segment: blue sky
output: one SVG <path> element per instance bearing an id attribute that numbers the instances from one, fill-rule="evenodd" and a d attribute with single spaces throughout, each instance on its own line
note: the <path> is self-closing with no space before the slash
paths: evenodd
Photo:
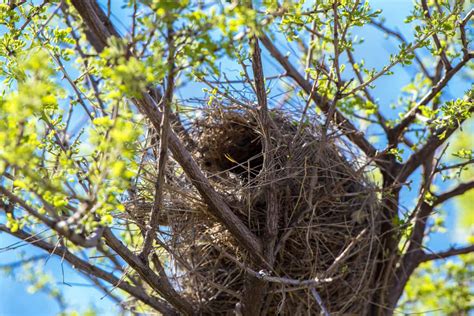
<path id="1" fill-rule="evenodd" d="M 61 263 L 60 258 L 52 257 L 42 269 L 56 276 L 56 286 L 63 291 L 66 300 L 71 308 L 83 311 L 89 306 L 99 307 L 99 315 L 117 315 L 116 305 L 109 299 L 103 297 L 103 293 L 88 285 L 89 283 L 66 263 Z M 29 294 L 27 290 L 28 284 L 17 280 L 0 273 L 0 316 L 13 316 L 34 315 L 41 316 L 54 315 L 59 311 L 57 303 L 42 293 Z M 365 43 L 356 51 L 356 58 L 364 58 L 367 65 L 379 69 L 388 62 L 390 53 L 397 52 L 397 43 L 386 39 L 384 34 L 372 27 L 365 27 L 358 35 L 365 38 Z M 394 27 L 407 34 L 409 40 L 412 33 L 410 26 L 403 24 L 404 19 L 412 9 L 412 0 L 372 0 L 370 2 L 374 8 L 379 8 L 383 10 L 382 16 L 387 19 L 387 25 Z M 398 98 L 401 88 L 408 83 L 415 74 L 413 71 L 396 68 L 394 77 L 382 77 L 378 82 L 373 94 L 379 99 L 382 106 L 387 107 Z M 43 253 L 28 245 L 12 250 L 5 251 L 4 248 L 19 241 L 5 234 L 0 234 L 0 265 L 17 261 L 22 252 L 29 256 Z M 431 240 L 429 246 L 435 250 L 445 248 L 455 240 L 451 236 L 446 234 L 434 236 Z M 450 94 L 455 96 L 462 95 L 467 84 L 457 77 L 450 85 Z M 201 86 L 192 84 L 185 87 L 181 92 L 182 96 L 194 95 Z M 410 205 L 416 196 L 416 189 L 412 191 L 404 190 L 404 205 Z M 448 216 L 448 228 L 453 228 L 455 224 L 454 216 Z M 62 266 L 64 268 L 65 284 L 62 279 Z M 451 213 L 453 212 L 452 206 L 448 206 L 446 210 Z M 123 1 L 112 1 L 117 5 Z"/>

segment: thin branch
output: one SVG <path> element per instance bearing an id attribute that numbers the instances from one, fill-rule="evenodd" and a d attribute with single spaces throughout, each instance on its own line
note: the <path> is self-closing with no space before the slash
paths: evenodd
<path id="1" fill-rule="evenodd" d="M 350 49 L 347 49 L 346 51 L 348 58 L 349 62 L 351 65 L 354 72 L 359 82 L 359 83 L 363 83 L 363 79 L 362 75 L 360 71 L 357 67 L 355 67 L 356 62 L 354 57 L 353 54 Z M 388 130 L 385 117 L 381 114 L 379 110 L 375 111 L 375 115 L 378 121 L 378 123 L 383 129 L 387 134 Z M 373 97 L 370 93 L 366 86 L 362 90 L 368 100 L 375 105 L 376 103 L 375 99 Z"/>
<path id="2" fill-rule="evenodd" d="M 347 259 L 350 252 L 362 238 L 367 232 L 369 230 L 365 227 L 349 244 L 338 256 L 333 262 L 330 267 L 326 270 L 325 274 L 326 276 L 330 276 L 335 270 L 343 262 Z"/>
<path id="3" fill-rule="evenodd" d="M 466 32 L 465 28 L 467 24 L 470 20 L 474 14 L 474 9 L 471 9 L 462 20 L 459 26 L 460 30 L 461 40 L 463 46 L 462 49 L 463 53 L 465 56 L 470 55 L 469 50 L 469 46 L 468 48 L 469 43 L 466 36 Z"/>
<path id="4" fill-rule="evenodd" d="M 447 126 L 438 130 L 430 136 L 428 138 L 425 144 L 416 152 L 411 155 L 408 159 L 402 166 L 398 175 L 397 180 L 399 183 L 403 183 L 424 161 L 426 157 L 428 157 L 452 135 L 461 125 L 466 119 L 462 119 L 455 123 L 454 126 Z M 470 112 L 474 111 L 473 107 Z M 444 137 L 440 137 L 441 134 Z"/>
<path id="5" fill-rule="evenodd" d="M 313 296 L 317 302 L 321 309 L 321 314 L 325 316 L 330 316 L 330 315 L 322 300 L 322 299 L 319 294 L 313 286 L 311 289 L 311 292 Z"/>
<path id="6" fill-rule="evenodd" d="M 418 259 L 420 263 L 429 261 L 434 260 L 443 259 L 458 255 L 471 253 L 474 252 L 474 245 L 458 248 L 452 248 L 446 251 L 444 251 L 436 253 L 426 253 Z"/>
<path id="7" fill-rule="evenodd" d="M 112 293 L 113 292 L 111 291 L 116 288 L 114 286 L 112 290 L 110 290 L 100 281 L 100 279 L 88 273 L 82 273 L 84 277 L 88 278 L 92 282 L 104 293 L 104 296 L 100 298 L 108 297 L 123 309 L 122 303 L 122 299 L 118 296 Z"/>
<path id="8" fill-rule="evenodd" d="M 151 251 L 156 232 L 158 228 L 163 206 L 163 191 L 168 153 L 169 133 L 170 129 L 169 118 L 171 110 L 171 105 L 173 98 L 173 94 L 175 83 L 175 59 L 174 34 L 172 27 L 172 22 L 169 22 L 167 40 L 169 48 L 167 65 L 170 67 L 168 72 L 167 81 L 167 85 L 164 97 L 162 103 L 164 107 L 160 129 L 160 139 L 158 165 L 158 177 L 155 183 L 155 190 L 154 203 L 152 208 L 149 222 L 146 228 L 146 230 L 143 249 L 140 255 L 141 259 L 147 261 L 148 256 Z"/>
<path id="9" fill-rule="evenodd" d="M 402 61 L 400 54 L 397 54 L 395 58 L 393 58 L 389 64 L 385 66 L 377 73 L 365 82 L 354 88 L 348 92 L 343 94 L 343 96 L 349 96 L 369 85 L 379 78 L 384 75 L 390 70 L 397 65 Z M 420 39 L 410 44 L 409 48 L 403 51 L 406 54 L 413 53 L 416 49 L 420 48 L 429 37 L 436 33 L 437 29 L 433 29 L 426 34 Z M 440 25 L 448 20 L 453 14 L 453 13 L 444 18 L 441 22 Z"/>
<path id="10" fill-rule="evenodd" d="M 4 225 L 0 223 L 0 230 L 27 242 L 52 254 L 54 254 L 66 260 L 75 268 L 89 275 L 93 275 L 123 290 L 144 303 L 156 309 L 165 315 L 177 315 L 174 309 L 162 300 L 147 294 L 143 289 L 132 286 L 126 282 L 122 281 L 111 273 L 105 271 L 81 259 L 70 252 L 67 248 L 55 246 L 46 242 L 40 238 L 30 234 L 21 229 L 15 232 L 10 231 L 10 229 Z"/>
<path id="11" fill-rule="evenodd" d="M 253 37 L 250 43 L 252 47 L 252 67 L 258 103 L 261 111 L 264 116 L 268 115 L 267 97 L 265 85 L 265 80 L 262 61 L 261 56 L 261 50 L 259 44 L 258 37 Z"/>
<path id="12" fill-rule="evenodd" d="M 329 283 L 333 282 L 336 278 L 319 278 L 317 277 L 305 280 L 300 280 L 284 277 L 277 277 L 269 275 L 269 272 L 265 270 L 255 271 L 250 268 L 239 261 L 239 260 L 222 249 L 219 250 L 222 251 L 222 255 L 233 261 L 237 266 L 242 269 L 248 274 L 254 277 L 268 282 L 286 285 L 298 286 L 305 287 L 313 287 L 318 286 L 325 283 Z"/>
<path id="13" fill-rule="evenodd" d="M 158 275 L 151 269 L 136 255 L 132 252 L 118 239 L 114 235 L 108 227 L 104 232 L 104 237 L 107 245 L 112 249 L 140 275 L 147 284 L 148 284 L 164 298 L 168 302 L 178 309 L 182 313 L 186 315 L 194 315 L 194 307 L 189 301 L 176 292 L 176 291 L 171 285 L 165 275 Z"/>
<path id="14" fill-rule="evenodd" d="M 462 169 L 467 166 L 471 164 L 474 164 L 474 159 L 470 159 L 468 160 L 460 163 L 449 165 L 443 165 L 437 168 L 436 171 L 436 172 L 440 172 L 455 169 Z"/>
<path id="15" fill-rule="evenodd" d="M 202 171 L 197 163 L 178 137 L 173 131 L 170 131 L 169 140 L 169 145 L 173 154 L 173 158 L 180 164 L 188 177 L 206 202 L 210 207 L 209 211 L 222 223 L 226 226 L 236 239 L 240 241 L 249 252 L 256 255 L 252 258 L 256 261 L 261 261 L 262 245 L 258 239 L 231 209 L 225 201 L 222 196 L 217 193 L 211 185 L 209 181 Z M 135 100 L 141 109 L 150 120 L 156 129 L 160 124 L 161 113 L 157 111 L 157 107 L 149 95 L 144 94 L 143 99 Z"/>
<path id="16" fill-rule="evenodd" d="M 2 186 L 0 186 L 0 193 L 8 198 L 12 202 L 19 205 L 27 212 L 55 231 L 60 235 L 66 238 L 75 244 L 82 247 L 87 248 L 96 247 L 102 235 L 103 229 L 102 227 L 97 228 L 90 236 L 86 237 L 79 235 L 68 225 L 74 220 L 75 216 L 70 217 L 66 220 L 59 221 L 55 221 L 37 211 L 23 200 Z M 75 214 L 79 213 L 81 214 L 85 213 L 84 209 L 88 210 L 91 204 L 83 204 Z"/>
<path id="17" fill-rule="evenodd" d="M 272 175 L 272 160 L 273 153 L 272 136 L 270 133 L 270 129 L 272 122 L 268 112 L 267 95 L 265 86 L 263 66 L 258 37 L 251 38 L 252 52 L 252 68 L 255 81 L 255 86 L 259 106 L 258 113 L 260 114 L 261 126 L 264 133 L 263 142 L 264 159 L 265 181 L 270 184 L 265 189 L 265 194 L 267 206 L 266 215 L 266 225 L 265 234 L 266 242 L 264 246 L 265 258 L 270 265 L 273 266 L 274 256 L 274 249 L 278 233 L 279 210 L 275 191 L 276 191 Z"/>
<path id="18" fill-rule="evenodd" d="M 39 255 L 28 258 L 19 260 L 19 261 L 12 262 L 1 264 L 0 265 L 0 269 L 14 269 L 20 267 L 25 264 L 27 263 L 39 261 L 45 259 L 46 259 L 50 256 L 46 255 Z"/>
<path id="19" fill-rule="evenodd" d="M 306 60 L 306 64 L 305 69 L 309 69 L 312 63 L 315 45 L 316 34 L 312 33 L 311 32 L 310 39 L 308 45 Z M 311 27 L 311 31 L 315 32 L 316 31 L 317 23 L 317 19 L 314 19 L 314 20 Z M 308 71 L 305 76 L 305 80 L 309 80 L 310 73 Z M 314 5 L 317 6 L 317 4 Z"/>
<path id="20" fill-rule="evenodd" d="M 332 5 L 333 13 L 334 17 L 333 36 L 332 41 L 334 49 L 334 56 L 333 67 L 336 73 L 337 79 L 336 84 L 338 91 L 340 90 L 342 82 L 340 71 L 339 62 L 339 57 L 340 53 L 339 46 L 339 23 L 338 8 L 339 4 L 338 1 L 334 1 Z M 344 36 L 343 39 L 344 41 Z"/>
<path id="21" fill-rule="evenodd" d="M 440 91 L 446 87 L 446 86 L 456 73 L 462 69 L 468 62 L 471 58 L 465 58 L 460 62 L 453 68 L 446 72 L 444 76 L 432 88 L 413 108 L 408 111 L 402 119 L 400 123 L 393 127 L 389 132 L 390 142 L 394 144 L 398 141 L 398 139 L 405 129 L 415 120 L 417 115 L 421 112 L 420 108 L 427 105 Z"/>
<path id="22" fill-rule="evenodd" d="M 438 205 L 450 199 L 463 194 L 468 191 L 474 189 L 474 181 L 469 181 L 471 182 L 462 183 L 458 185 L 458 186 L 451 190 L 442 194 L 438 195 L 434 203 L 434 205 Z"/>
<path id="23" fill-rule="evenodd" d="M 334 55 L 332 68 L 335 70 L 336 76 L 335 82 L 336 86 L 336 90 L 335 94 L 333 98 L 330 102 L 329 108 L 326 115 L 326 120 L 322 128 L 322 141 L 325 142 L 327 135 L 327 131 L 335 113 L 338 101 L 341 95 L 341 90 L 344 89 L 341 76 L 339 62 L 340 49 L 339 48 L 339 26 L 338 8 L 339 4 L 338 1 L 334 1 L 332 5 L 334 19 L 333 34 L 332 42 L 334 49 Z M 330 77 L 333 77 L 334 72 L 330 72 Z M 344 35 L 341 39 L 344 40 Z M 346 84 L 349 85 L 351 81 Z"/>
<path id="24" fill-rule="evenodd" d="M 446 70 L 449 71 L 452 67 L 447 57 L 445 52 L 445 48 L 442 47 L 438 36 L 435 32 L 433 35 L 433 39 L 435 43 L 437 49 L 439 50 L 441 59 Z M 423 12 L 425 16 L 428 20 L 431 20 L 431 16 L 428 5 L 426 0 L 421 0 L 422 8 L 423 8 Z"/>
<path id="25" fill-rule="evenodd" d="M 408 42 L 402 34 L 387 27 L 387 26 L 380 22 L 378 22 L 372 19 L 370 23 L 374 26 L 387 34 L 392 36 L 396 38 L 401 42 L 407 44 Z M 430 75 L 426 67 L 416 52 L 414 52 L 415 60 L 417 62 L 425 76 L 429 78 L 431 80 L 433 80 L 433 76 Z"/>
<path id="26" fill-rule="evenodd" d="M 266 35 L 261 35 L 260 39 L 262 43 L 270 53 L 280 64 L 286 71 L 288 76 L 294 79 L 302 89 L 309 95 L 311 94 L 312 84 L 304 78 L 281 52 L 276 47 Z M 375 156 L 377 150 L 373 146 L 363 135 L 343 114 L 336 110 L 334 114 L 335 122 L 340 125 L 347 135 L 348 138 L 354 143 L 369 157 Z M 329 110 L 329 101 L 316 93 L 312 93 L 312 99 L 323 112 L 327 114 Z"/>

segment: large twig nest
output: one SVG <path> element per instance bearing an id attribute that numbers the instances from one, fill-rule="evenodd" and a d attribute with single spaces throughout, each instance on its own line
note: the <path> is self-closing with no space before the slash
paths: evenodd
<path id="1" fill-rule="evenodd" d="M 257 236 L 264 236 L 267 208 L 264 192 L 268 186 L 267 180 L 271 179 L 279 211 L 278 232 L 274 269 L 263 274 L 286 279 L 305 281 L 317 278 L 333 279 L 313 287 L 304 282 L 301 286 L 272 281 L 265 296 L 264 313 L 271 315 L 277 314 L 290 315 L 318 313 L 321 309 L 314 297 L 316 290 L 330 314 L 361 313 L 360 307 L 374 289 L 369 288 L 378 250 L 376 212 L 378 205 L 374 186 L 368 181 L 354 158 L 329 136 L 323 142 L 320 129 L 311 126 L 299 127 L 281 112 L 270 112 L 273 122 L 270 130 L 272 149 L 271 160 L 264 165 L 272 167 L 270 172 L 263 167 L 264 156 L 262 148 L 264 133 L 255 113 L 239 111 L 210 110 L 204 117 L 194 123 L 192 133 L 198 146 L 195 155 L 215 187 L 225 198 L 234 211 Z M 180 190 L 187 189 L 187 195 L 167 194 L 168 237 L 163 241 L 178 269 L 174 270 L 177 287 L 196 302 L 205 314 L 233 314 L 237 304 L 242 301 L 245 280 L 254 267 L 246 252 L 215 219 L 208 215 L 207 208 L 189 183 L 183 188 L 183 177 L 177 168 L 174 173 L 178 179 L 167 179 L 170 187 L 175 180 Z"/>

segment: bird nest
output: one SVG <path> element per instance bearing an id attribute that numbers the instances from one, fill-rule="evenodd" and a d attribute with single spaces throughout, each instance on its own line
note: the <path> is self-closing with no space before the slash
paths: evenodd
<path id="1" fill-rule="evenodd" d="M 167 177 L 165 201 L 166 208 L 162 244 L 170 256 L 170 272 L 173 276 L 177 289 L 192 300 L 203 314 L 216 315 L 234 314 L 241 304 L 248 279 L 260 277 L 267 282 L 261 313 L 270 315 L 279 314 L 286 315 L 317 314 L 323 309 L 332 314 L 360 314 L 374 288 L 370 288 L 379 247 L 377 240 L 379 226 L 376 217 L 378 203 L 375 186 L 368 180 L 356 157 L 344 148 L 339 136 L 324 135 L 320 128 L 308 125 L 295 124 L 289 115 L 275 111 L 269 113 L 271 123 L 264 127 L 257 114 L 252 111 L 220 110 L 207 110 L 205 115 L 193 123 L 191 135 L 197 146 L 193 153 L 215 188 L 245 225 L 257 236 L 263 240 L 267 239 L 266 223 L 269 201 L 267 191 L 271 190 L 278 214 L 274 262 L 270 268 L 258 267 L 244 248 L 210 213 L 206 205 L 179 168 L 172 163 Z"/>

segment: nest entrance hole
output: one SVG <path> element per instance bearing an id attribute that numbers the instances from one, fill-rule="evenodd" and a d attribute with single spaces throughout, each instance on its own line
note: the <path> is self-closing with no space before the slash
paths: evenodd
<path id="1" fill-rule="evenodd" d="M 218 118 L 209 116 L 204 120 L 197 122 L 198 132 L 198 136 L 200 147 L 199 151 L 202 157 L 203 165 L 209 171 L 217 172 L 228 171 L 245 179 L 253 178 L 261 171 L 263 163 L 262 142 L 261 135 L 256 128 L 256 122 L 254 118 L 249 115 L 242 115 L 238 113 L 227 113 L 222 117 Z"/>

